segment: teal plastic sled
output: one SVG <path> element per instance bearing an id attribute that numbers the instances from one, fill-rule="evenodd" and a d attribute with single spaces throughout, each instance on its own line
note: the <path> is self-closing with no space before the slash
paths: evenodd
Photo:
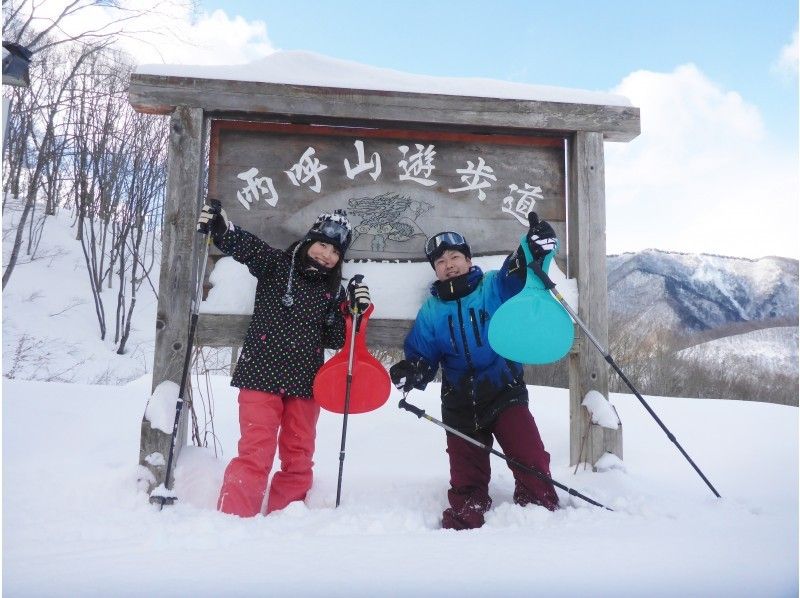
<path id="1" fill-rule="evenodd" d="M 545 287 L 543 283 L 529 267 L 527 272 L 525 286 L 519 293 L 501 305 L 490 320 L 488 339 L 493 350 L 505 358 L 524 364 L 546 364 L 560 360 L 569 352 L 574 340 L 574 327 L 572 319 L 564 308 Z M 532 257 L 524 234 L 520 241 L 528 263 L 532 263 Z M 542 270 L 547 273 L 554 254 L 550 252 L 544 259 Z"/>

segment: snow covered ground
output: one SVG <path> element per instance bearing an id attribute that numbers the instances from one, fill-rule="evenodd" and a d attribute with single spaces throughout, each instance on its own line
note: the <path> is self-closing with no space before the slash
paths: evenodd
<path id="1" fill-rule="evenodd" d="M 3 589 L 6 596 L 369 596 L 602 595 L 795 596 L 798 590 L 798 408 L 761 403 L 667 398 L 649 398 L 651 405 L 724 497 L 717 500 L 641 406 L 631 395 L 611 395 L 624 427 L 625 469 L 598 473 L 569 467 L 567 390 L 533 387 L 531 406 L 552 459 L 553 478 L 614 509 L 611 513 L 560 493 L 565 507 L 555 513 L 512 505 L 512 477 L 502 461 L 493 458 L 493 506 L 481 531 L 441 531 L 438 522 L 446 501 L 448 473 L 443 430 L 398 408 L 396 392 L 380 410 L 349 419 L 342 503 L 334 509 L 342 418 L 325 412 L 320 418 L 315 484 L 306 502 L 270 516 L 244 520 L 219 514 L 214 509 L 224 467 L 234 453 L 238 436 L 236 397 L 227 377 L 212 377 L 218 455 L 210 448 L 186 447 L 176 469 L 177 505 L 158 512 L 137 484 L 140 423 L 149 394 L 155 307 L 143 289 L 130 354 L 118 357 L 109 342 L 100 342 L 80 250 L 65 214 L 48 220 L 40 254 L 49 258 L 19 265 L 3 294 Z M 408 398 L 439 418 L 438 384 Z M 377 290 L 388 268 L 365 273 Z M 125 385 L 98 385 L 99 381 L 133 380 Z M 19 340 L 27 336 L 29 344 L 18 353 Z M 14 222 L 4 213 L 4 227 Z"/>
<path id="2" fill-rule="evenodd" d="M 721 338 L 693 346 L 678 353 L 679 356 L 710 365 L 724 363 L 730 367 L 762 372 L 762 375 L 770 372 L 785 373 L 797 372 L 798 362 L 798 329 L 795 325 L 785 327 L 767 328 Z"/>
<path id="3" fill-rule="evenodd" d="M 159 512 L 136 485 L 139 425 L 151 384 L 146 376 L 121 387 L 3 380 L 3 589 L 6 596 L 283 596 L 486 596 L 574 595 L 657 596 L 795 596 L 798 590 L 798 408 L 760 403 L 663 398 L 648 401 L 724 497 L 717 500 L 637 401 L 629 395 L 611 395 L 625 428 L 625 469 L 598 473 L 568 467 L 568 391 L 532 386 L 532 408 L 552 458 L 553 478 L 615 509 L 607 512 L 560 493 L 564 507 L 556 512 L 512 504 L 512 478 L 504 463 L 493 457 L 492 508 L 483 529 L 468 532 L 440 531 L 438 519 L 446 501 L 447 465 L 443 430 L 396 407 L 400 395 L 393 391 L 388 403 L 375 412 L 350 417 L 341 506 L 334 509 L 342 417 L 324 412 L 320 418 L 314 486 L 307 500 L 273 515 L 246 520 L 217 513 L 214 508 L 223 470 L 238 440 L 235 394 L 225 377 L 212 377 L 216 434 L 224 454 L 216 458 L 211 449 L 185 448 L 176 472 L 178 503 Z M 411 394 L 408 399 L 439 417 L 437 384 Z"/>
<path id="4" fill-rule="evenodd" d="M 3 376 L 15 379 L 110 384 L 130 381 L 143 375 L 152 369 L 155 331 L 156 296 L 148 282 L 143 283 L 139 291 L 126 355 L 117 355 L 113 344 L 117 287 L 103 290 L 102 295 L 108 330 L 105 340 L 100 340 L 99 326 L 84 257 L 71 224 L 73 214 L 63 207 L 56 216 L 47 218 L 39 247 L 33 258 L 23 253 L 3 293 L 3 319 L 2 330 Z M 9 200 L 2 214 L 4 267 L 10 253 L 18 216 L 13 209 L 13 200 Z M 153 284 L 158 285 L 158 267 L 150 274 Z"/>

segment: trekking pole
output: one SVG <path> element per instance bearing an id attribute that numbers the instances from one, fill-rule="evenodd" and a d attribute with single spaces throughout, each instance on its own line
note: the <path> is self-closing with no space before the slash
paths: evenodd
<path id="1" fill-rule="evenodd" d="M 199 308 L 202 298 L 203 285 L 211 240 L 211 236 L 208 224 L 200 224 L 198 232 L 204 235 L 204 250 L 201 267 L 198 273 L 196 292 L 192 306 L 187 344 L 178 396 L 176 404 L 175 415 L 165 473 L 164 488 L 168 491 L 163 494 L 155 494 L 155 489 L 148 500 L 153 504 L 159 504 L 159 510 L 163 509 L 164 504 L 171 505 L 176 501 L 176 497 L 170 492 L 169 486 L 175 447 L 181 414 L 184 402 L 184 396 L 189 376 L 192 353 L 199 312 Z M 209 205 L 218 212 L 221 208 L 221 201 L 214 199 L 208 199 Z"/>
<path id="2" fill-rule="evenodd" d="M 360 314 L 356 308 L 352 307 L 350 311 L 352 319 L 346 382 L 342 432 L 339 459 L 339 466 L 336 501 L 336 505 L 337 509 L 340 503 L 345 453 L 346 435 L 351 393 L 353 368 L 355 349 L 355 340 Z M 350 280 L 360 284 L 364 277 L 363 275 L 356 275 Z"/>
<path id="3" fill-rule="evenodd" d="M 441 427 L 447 431 L 484 450 L 501 458 L 511 465 L 532 474 L 540 480 L 550 483 L 571 495 L 581 499 L 595 506 L 601 507 L 609 511 L 613 510 L 571 488 L 560 483 L 534 468 L 523 464 L 463 433 L 426 414 L 424 410 L 411 404 L 406 401 L 407 391 L 398 404 L 399 408 L 404 409 Z"/>
<path id="4" fill-rule="evenodd" d="M 557 289 L 555 284 L 543 270 L 541 260 L 534 260 L 530 266 L 545 286 L 561 304 L 590 340 L 633 393 L 670 439 L 718 499 L 720 495 L 711 483 L 678 442 L 676 438 L 668 429 L 618 366 L 609 353 L 592 334 L 587 327 L 569 305 Z"/>

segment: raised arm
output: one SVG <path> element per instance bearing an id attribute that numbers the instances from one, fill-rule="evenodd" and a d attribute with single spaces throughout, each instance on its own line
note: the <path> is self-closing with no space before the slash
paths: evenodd
<path id="1" fill-rule="evenodd" d="M 268 273 L 274 269 L 281 251 L 272 247 L 254 235 L 235 225 L 230 221 L 220 203 L 212 201 L 202 207 L 197 227 L 199 231 L 208 230 L 217 248 L 237 261 L 246 265 L 252 275 L 258 278 Z"/>

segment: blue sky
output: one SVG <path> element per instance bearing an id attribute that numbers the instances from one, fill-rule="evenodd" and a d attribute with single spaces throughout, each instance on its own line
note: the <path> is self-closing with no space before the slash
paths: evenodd
<path id="1" fill-rule="evenodd" d="M 611 90 L 628 74 L 641 69 L 667 73 L 682 64 L 693 63 L 714 82 L 760 107 L 766 128 L 782 145 L 793 146 L 797 144 L 798 114 L 797 80 L 783 76 L 772 67 L 798 27 L 797 1 L 672 0 L 668 2 L 563 0 L 555 1 L 449 1 L 421 0 L 367 2 L 347 0 L 306 0 L 300 4 L 279 0 L 201 0 L 201 9 L 210 12 L 217 9 L 265 23 L 269 39 L 275 48 L 285 50 L 311 50 L 333 57 L 420 74 L 488 78 L 596 90 Z"/>

